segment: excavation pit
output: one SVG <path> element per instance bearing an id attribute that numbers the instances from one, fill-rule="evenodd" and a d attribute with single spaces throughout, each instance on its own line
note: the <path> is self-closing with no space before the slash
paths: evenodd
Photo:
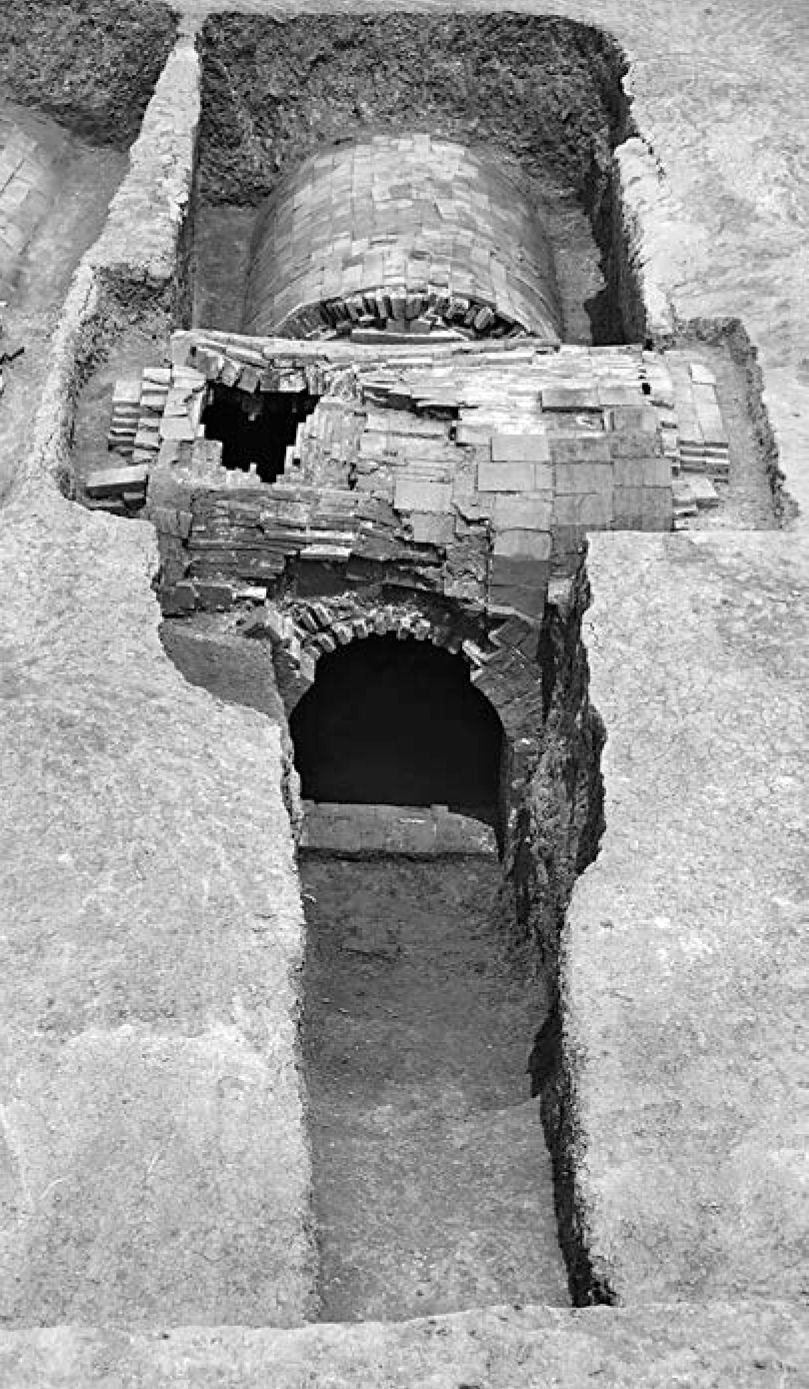
<path id="1" fill-rule="evenodd" d="M 173 267 L 193 162 L 195 52 L 185 39 L 127 179 L 129 191 L 60 316 L 46 393 L 33 390 L 18 455 L 28 489 L 8 509 L 7 790 L 9 907 L 7 1249 L 3 1290 L 7 1326 L 110 1325 L 151 1332 L 165 1366 L 194 1356 L 216 1378 L 236 1342 L 261 1377 L 248 1327 L 303 1323 L 314 1307 L 308 1152 L 295 1045 L 302 925 L 291 841 L 298 815 L 284 712 L 302 691 L 337 625 L 366 622 L 371 600 L 403 623 L 433 622 L 454 603 L 477 683 L 504 689 L 503 724 L 527 703 L 511 674 L 541 663 L 542 700 L 529 711 L 539 742 L 505 872 L 517 880 L 520 921 L 549 981 L 558 977 L 562 1009 L 542 1035 L 553 1044 L 531 1076 L 542 1095 L 560 1173 L 556 1208 L 575 1301 L 656 1302 L 646 1348 L 667 1339 L 678 1300 L 731 1299 L 751 1337 L 728 1374 L 791 1369 L 740 1300 L 799 1294 L 800 1222 L 772 1217 L 796 1208 L 799 1170 L 792 1033 L 798 871 L 798 623 L 783 601 L 798 594 L 795 548 L 772 537 L 595 536 L 586 562 L 597 602 L 586 635 L 595 697 L 609 722 L 608 836 L 594 865 L 603 819 L 597 764 L 603 731 L 588 708 L 583 651 L 546 617 L 578 558 L 571 550 L 542 585 L 513 563 L 518 545 L 541 568 L 555 524 L 611 526 L 604 498 L 631 483 L 626 451 L 592 459 L 592 430 L 564 430 L 552 382 L 532 430 L 475 430 L 462 402 L 407 410 L 442 436 L 412 460 L 432 475 L 389 478 L 387 451 L 362 499 L 359 466 L 328 489 L 342 525 L 322 506 L 316 437 L 273 487 L 225 467 L 207 494 L 192 456 L 161 460 L 151 515 L 160 530 L 161 576 L 149 528 L 85 515 L 49 487 L 67 469 L 76 390 L 118 332 L 173 313 L 186 245 Z M 613 8 L 616 30 L 639 62 L 633 80 L 683 212 L 683 275 L 660 278 L 676 324 L 696 311 L 747 314 L 768 372 L 768 397 L 788 468 L 800 453 L 798 382 L 789 373 L 799 341 L 800 281 L 789 259 L 799 187 L 777 156 L 795 149 L 777 81 L 776 43 L 759 29 L 740 50 L 728 21 L 703 5 L 696 31 L 699 51 L 723 55 L 688 81 L 657 17 Z M 408 1174 L 380 1147 L 363 1173 L 376 1197 L 360 1231 L 378 1262 L 357 1279 L 349 1215 L 343 1254 L 327 1241 L 353 1197 L 336 1174 L 333 1207 L 322 1201 L 325 1315 L 409 1312 L 408 1289 L 435 1308 L 445 1285 L 460 1304 L 518 1295 L 508 1263 L 523 1246 L 496 1249 L 473 1173 L 417 1196 L 418 1243 L 387 1200 L 391 1177 L 408 1193 Z M 485 854 L 474 903 L 434 878 L 402 885 L 420 920 L 398 922 L 390 875 L 361 887 L 370 907 L 341 933 L 340 903 L 357 896 L 344 880 L 333 911 L 327 889 L 305 877 L 316 933 L 360 972 L 390 970 L 388 1008 L 417 993 L 398 970 L 408 964 L 439 998 L 463 973 L 418 941 L 460 911 L 467 951 L 494 857 Z M 265 718 L 184 687 L 157 649 L 152 581 L 182 612 L 189 646 L 201 617 L 232 618 L 226 677 Z M 509 1317 L 491 1308 L 467 1325 L 481 1352 L 454 1356 L 456 1329 L 422 1322 L 416 1330 L 465 1384 L 525 1377 L 531 1312 L 514 1358 L 494 1369 Z M 330 80 L 309 128 L 321 148 L 342 97 L 320 29 L 305 20 L 270 109 L 282 120 L 302 73 Z M 620 1373 L 622 1314 L 550 1318 L 572 1373 Z M 71 1340 L 58 1331 L 25 1342 L 34 1377 L 105 1375 L 118 1352 L 91 1332 Z M 430 1110 L 429 1076 L 450 1069 L 469 1034 L 451 1025 L 418 1064 L 403 1034 L 383 1076 L 413 1071 Z M 510 1123 L 526 1092 L 509 1084 L 484 1092 L 459 1079 L 475 1147 L 491 1113 Z M 660 208 L 637 192 L 631 159 L 624 168 L 629 251 L 653 246 Z M 395 429 L 398 405 L 380 403 L 380 380 L 362 407 L 365 458 Z M 237 119 L 221 127 L 252 178 L 264 137 L 234 101 Z M 620 333 L 639 344 L 647 334 L 606 255 L 607 307 L 621 305 Z M 396 1303 L 375 1296 L 387 1273 L 380 1237 L 392 1229 L 407 1283 Z M 721 1374 L 713 1341 L 693 1361 L 693 1334 L 660 1373 Z M 380 1129 L 378 1074 L 365 1056 L 362 1138 Z M 611 183 L 590 224 L 620 261 Z M 721 177 L 730 139 L 750 212 L 742 218 Z M 365 1327 L 367 1360 L 392 1362 L 398 1332 Z M 365 84 L 405 109 L 383 51 Z M 492 73 L 475 55 L 468 82 L 451 82 L 471 108 Z M 678 463 L 717 459 L 715 439 L 677 440 Z M 709 380 L 684 360 L 680 382 L 715 415 Z M 498 90 L 484 94 L 495 121 L 516 102 L 500 64 Z M 331 47 L 353 62 L 355 22 L 336 20 Z M 338 998 L 334 1027 L 366 1024 L 347 992 Z M 419 1111 L 409 1155 L 417 1167 L 434 1114 Z M 26 3 L 19 12 L 91 15 L 96 6 Z M 646 444 L 639 411 L 608 445 Z M 32 46 L 70 70 L 74 54 L 37 34 Z M 608 1330 L 599 1352 L 578 1360 L 583 1327 Z M 440 1197 L 463 1218 L 430 1236 Z M 519 478 L 529 465 L 536 495 L 528 529 Z M 776 448 L 762 407 L 754 420 L 774 472 Z M 488 20 L 489 53 L 501 56 L 505 16 Z M 335 1110 L 335 1150 L 351 1151 L 351 1131 Z M 741 357 L 750 402 L 757 378 L 740 331 Z M 533 1035 L 545 1007 L 538 993 L 520 1034 Z M 458 1138 L 433 1163 L 443 1175 L 464 1143 Z M 785 12 L 776 28 L 782 57 L 794 32 Z M 173 465 L 188 494 L 159 491 Z M 540 1275 L 526 1280 L 528 1296 L 553 1299 Z M 311 1338 L 280 1338 L 290 1363 Z M 467 989 L 490 1039 L 497 1023 Z M 515 635 L 504 592 L 524 609 Z M 165 374 L 164 337 L 147 369 Z M 208 463 L 219 440 L 192 437 Z M 504 1178 L 510 1213 L 526 1205 Z M 236 64 L 254 63 L 245 30 Z M 349 1040 L 332 1071 L 356 1060 Z M 340 1343 L 320 1328 L 319 1355 Z M 564 76 L 576 107 L 576 61 Z M 18 1368 L 13 1330 L 2 1352 Z M 469 128 L 441 136 L 471 142 Z"/>
<path id="2" fill-rule="evenodd" d="M 245 296 L 253 239 L 263 235 L 258 206 L 312 160 L 345 157 L 346 145 L 390 141 L 456 143 L 467 150 L 467 160 L 491 161 L 500 171 L 493 179 L 518 190 L 499 194 L 499 213 L 508 215 L 523 197 L 546 229 L 556 260 L 563 338 L 573 342 L 624 340 L 611 237 L 611 151 L 628 131 L 627 104 L 620 85 L 625 63 L 617 47 L 598 29 L 564 20 L 512 15 L 307 17 L 282 21 L 222 14 L 207 21 L 202 34 L 204 81 L 196 235 L 195 324 L 253 331 L 255 308 Z M 360 209 L 372 189 L 356 177 L 350 189 Z M 470 208 L 479 236 L 493 220 L 480 217 L 480 198 Z M 407 150 L 393 169 L 407 183 Z M 237 131 L 251 129 L 249 161 Z M 223 233 L 230 244 L 227 259 L 217 253 Z M 373 208 L 369 204 L 365 231 L 372 235 Z M 624 277 L 621 294 L 634 292 Z"/>

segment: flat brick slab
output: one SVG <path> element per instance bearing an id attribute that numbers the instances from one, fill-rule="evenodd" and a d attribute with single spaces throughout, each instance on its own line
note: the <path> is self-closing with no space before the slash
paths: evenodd
<path id="1" fill-rule="evenodd" d="M 419 807 L 305 802 L 301 847 L 352 859 L 394 854 L 417 858 L 438 858 L 448 856 L 474 856 L 497 857 L 497 844 L 493 828 L 478 819 L 449 810 L 446 806 Z"/>
<path id="2" fill-rule="evenodd" d="M 545 433 L 533 432 L 527 429 L 520 433 L 499 431 L 492 435 L 491 452 L 493 461 L 518 461 L 525 460 L 540 463 L 549 461 L 551 456 L 548 437 Z"/>

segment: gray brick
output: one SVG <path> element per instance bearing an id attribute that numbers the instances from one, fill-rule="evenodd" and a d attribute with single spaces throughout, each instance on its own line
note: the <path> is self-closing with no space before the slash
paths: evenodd
<path id="1" fill-rule="evenodd" d="M 420 512 L 444 512 L 449 510 L 452 496 L 452 485 L 448 483 L 425 481 L 404 476 L 397 476 L 394 486 L 394 505 L 397 510 Z"/>
<path id="2" fill-rule="evenodd" d="M 607 493 L 591 493 L 557 496 L 554 506 L 554 525 L 572 525 L 597 529 L 605 529 L 611 527 L 613 516 L 613 492 Z"/>
<path id="3" fill-rule="evenodd" d="M 473 446 L 489 446 L 493 431 L 492 426 L 481 425 L 462 422 L 457 425 L 455 438 L 458 445 Z"/>
<path id="4" fill-rule="evenodd" d="M 628 431 L 634 433 L 655 433 L 659 426 L 659 418 L 656 411 L 652 406 L 640 404 L 636 406 L 617 406 L 607 411 L 607 420 L 609 429 L 613 431 Z"/>
<path id="5" fill-rule="evenodd" d="M 638 487 L 647 486 L 662 487 L 671 485 L 672 475 L 671 461 L 665 457 L 618 458 L 614 462 L 614 479 L 616 487 Z"/>
<path id="6" fill-rule="evenodd" d="M 644 518 L 670 522 L 673 515 L 673 496 L 670 488 L 663 488 L 643 487 L 642 492 L 642 511 Z"/>
<path id="7" fill-rule="evenodd" d="M 149 478 L 149 471 L 145 464 L 121 468 L 109 469 L 95 471 L 88 476 L 85 489 L 89 497 L 96 498 L 119 496 L 126 491 L 144 491 Z"/>
<path id="8" fill-rule="evenodd" d="M 612 490 L 614 477 L 612 465 L 593 463 L 556 464 L 556 489 L 558 494 L 575 494 L 585 492 L 602 492 L 606 494 Z"/>
<path id="9" fill-rule="evenodd" d="M 538 496 L 510 496 L 500 495 L 495 497 L 494 516 L 497 529 L 534 529 L 544 531 L 550 530 L 553 510 L 553 502 L 551 496 L 544 493 Z"/>
<path id="10" fill-rule="evenodd" d="M 544 561 L 549 560 L 551 552 L 551 537 L 549 532 L 524 529 L 511 529 L 496 533 L 494 544 L 494 552 L 495 556 L 521 557 Z"/>
<path id="11" fill-rule="evenodd" d="M 160 438 L 182 441 L 193 441 L 196 436 L 196 430 L 194 424 L 186 415 L 175 417 L 164 416 L 161 420 L 159 430 Z"/>
<path id="12" fill-rule="evenodd" d="M 496 462 L 526 461 L 538 463 L 549 462 L 551 457 L 548 436 L 543 432 L 526 432 L 514 433 L 503 431 L 492 435 L 491 444 L 491 459 Z"/>
<path id="13" fill-rule="evenodd" d="M 598 462 L 609 463 L 612 457 L 611 442 L 605 431 L 598 430 L 577 434 L 555 434 L 551 440 L 551 453 L 555 463 L 575 463 Z"/>
<path id="14" fill-rule="evenodd" d="M 548 565 L 541 561 L 503 556 L 495 556 L 491 563 L 488 593 L 490 602 L 500 607 L 507 607 L 531 617 L 541 616 L 544 608 L 547 589 Z"/>
<path id="15" fill-rule="evenodd" d="M 715 390 L 712 385 L 695 382 L 693 386 L 693 396 L 703 437 L 706 443 L 727 443 L 727 434 L 719 407 Z"/>
<path id="16" fill-rule="evenodd" d="M 480 491 L 501 492 L 521 492 L 530 491 L 534 485 L 534 470 L 536 465 L 526 461 L 511 461 L 485 462 L 481 461 L 478 465 L 477 476 L 477 484 Z"/>
<path id="17" fill-rule="evenodd" d="M 627 518 L 640 517 L 642 510 L 644 489 L 640 486 L 615 486 L 613 504 L 615 523 L 623 525 Z"/>
<path id="18" fill-rule="evenodd" d="M 413 512 L 410 518 L 414 541 L 419 544 L 427 544 L 446 545 L 454 539 L 454 516 L 435 513 L 419 513 Z"/>
<path id="19" fill-rule="evenodd" d="M 660 431 L 656 434 L 642 431 L 621 431 L 610 434 L 612 459 L 629 458 L 645 458 L 663 455 L 662 437 Z"/>
<path id="20" fill-rule="evenodd" d="M 553 411 L 554 410 L 571 411 L 602 410 L 597 389 L 593 386 L 575 386 L 559 385 L 544 387 L 541 392 L 541 401 L 543 410 Z"/>
<path id="21" fill-rule="evenodd" d="M 642 405 L 644 399 L 641 389 L 640 383 L 630 383 L 616 380 L 612 381 L 600 380 L 598 384 L 598 395 L 602 406 L 627 406 Z"/>

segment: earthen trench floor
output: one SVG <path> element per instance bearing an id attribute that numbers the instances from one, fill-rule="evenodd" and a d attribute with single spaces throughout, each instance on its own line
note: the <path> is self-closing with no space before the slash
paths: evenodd
<path id="1" fill-rule="evenodd" d="M 356 862 L 303 853 L 300 873 L 308 933 L 303 1029 L 317 1228 L 321 1255 L 321 1316 L 325 1321 L 396 1320 L 502 1302 L 569 1304 L 564 1266 L 556 1238 L 550 1158 L 544 1143 L 538 1100 L 531 1100 L 526 1061 L 546 1008 L 542 984 L 508 943 L 506 915 L 499 904 L 500 866 L 495 860 L 468 859 L 420 862 L 397 858 Z"/>

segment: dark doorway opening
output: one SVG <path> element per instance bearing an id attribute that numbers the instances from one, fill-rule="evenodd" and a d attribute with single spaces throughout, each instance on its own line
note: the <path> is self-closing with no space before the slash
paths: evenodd
<path id="1" fill-rule="evenodd" d="M 443 805 L 496 820 L 503 729 L 493 707 L 471 684 L 464 660 L 428 643 L 388 636 L 356 641 L 324 657 L 318 663 L 316 681 L 292 713 L 291 728 L 304 798 L 319 801 L 403 805 Z"/>
<path id="2" fill-rule="evenodd" d="M 304 392 L 263 392 L 249 393 L 217 383 L 212 387 L 212 394 L 203 416 L 206 437 L 223 443 L 222 461 L 226 468 L 246 471 L 254 463 L 262 482 L 273 483 L 283 473 L 287 448 L 294 443 L 298 426 L 316 407 L 319 398 Z"/>

